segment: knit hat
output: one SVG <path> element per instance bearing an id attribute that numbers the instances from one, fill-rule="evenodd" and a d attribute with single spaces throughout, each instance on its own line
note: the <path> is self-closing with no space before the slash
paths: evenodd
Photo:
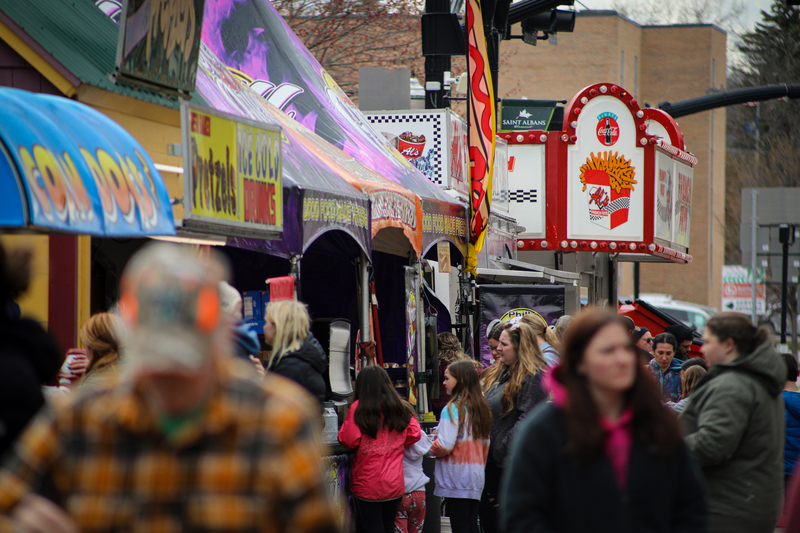
<path id="1" fill-rule="evenodd" d="M 120 314 L 126 324 L 128 362 L 135 370 L 192 372 L 202 368 L 209 359 L 214 342 L 225 329 L 227 322 L 221 315 L 219 284 L 225 276 L 226 270 L 218 261 L 200 257 L 189 248 L 169 243 L 159 242 L 147 245 L 131 259 L 124 272 L 121 285 Z"/>
<path id="2" fill-rule="evenodd" d="M 693 340 L 693 336 L 692 331 L 688 328 L 684 326 L 680 325 L 672 325 L 665 328 L 665 333 L 671 333 L 677 339 L 678 343 L 689 340 Z"/>
<path id="3" fill-rule="evenodd" d="M 633 337 L 634 342 L 638 342 L 642 337 L 644 334 L 650 331 L 648 328 L 636 326 L 634 330 Z"/>

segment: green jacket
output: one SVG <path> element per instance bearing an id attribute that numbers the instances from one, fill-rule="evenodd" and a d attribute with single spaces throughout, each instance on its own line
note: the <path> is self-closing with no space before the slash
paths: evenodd
<path id="1" fill-rule="evenodd" d="M 783 483 L 784 407 L 781 393 L 786 377 L 785 365 L 770 343 L 764 343 L 752 353 L 729 363 L 714 365 L 692 392 L 687 406 L 681 415 L 686 441 L 702 470 L 708 487 L 711 518 L 711 531 L 756 533 L 762 531 L 771 533 L 780 515 Z"/>

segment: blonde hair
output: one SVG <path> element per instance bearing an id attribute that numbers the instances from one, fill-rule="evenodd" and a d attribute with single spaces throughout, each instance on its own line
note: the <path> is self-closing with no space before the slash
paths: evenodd
<path id="1" fill-rule="evenodd" d="M 80 331 L 80 338 L 84 347 L 91 350 L 91 357 L 86 372 L 86 376 L 93 371 L 114 363 L 120 358 L 120 334 L 122 322 L 118 316 L 110 313 L 96 313 L 83 326 Z"/>
<path id="2" fill-rule="evenodd" d="M 438 355 L 440 363 L 444 362 L 448 364 L 466 358 L 466 354 L 463 353 L 462 347 L 458 338 L 456 335 L 450 332 L 443 332 L 438 334 Z"/>
<path id="3" fill-rule="evenodd" d="M 699 365 L 694 365 L 684 371 L 682 387 L 682 393 L 681 398 L 684 399 L 688 398 L 698 383 L 706 373 L 706 370 Z"/>
<path id="4" fill-rule="evenodd" d="M 535 331 L 524 320 L 513 324 L 507 323 L 503 326 L 517 352 L 517 361 L 513 366 L 508 368 L 510 375 L 508 382 L 501 397 L 501 403 L 503 407 L 502 417 L 508 415 L 514 407 L 514 396 L 521 390 L 524 379 L 529 375 L 534 375 L 546 368 L 546 362 L 538 347 Z M 483 392 L 489 391 L 499 377 L 505 365 L 495 364 L 487 371 L 488 375 L 484 380 Z"/>
<path id="5" fill-rule="evenodd" d="M 293 300 L 282 300 L 275 302 L 270 302 L 266 309 L 266 319 L 274 323 L 276 332 L 272 345 L 272 355 L 268 367 L 274 367 L 286 353 L 298 350 L 303 344 L 307 338 L 310 326 L 310 318 L 306 307 L 303 303 Z"/>
<path id="6" fill-rule="evenodd" d="M 542 337 L 544 340 L 557 349 L 560 349 L 560 343 L 556 335 L 554 328 L 550 328 L 543 318 L 539 314 L 530 313 L 521 317 L 520 321 L 530 326 L 538 337 Z"/>
<path id="7" fill-rule="evenodd" d="M 438 334 L 438 354 L 439 364 L 444 363 L 447 365 L 457 361 L 464 360 L 469 361 L 475 368 L 477 372 L 481 372 L 484 368 L 483 364 L 473 359 L 464 352 L 457 336 L 450 332 L 443 332 Z"/>

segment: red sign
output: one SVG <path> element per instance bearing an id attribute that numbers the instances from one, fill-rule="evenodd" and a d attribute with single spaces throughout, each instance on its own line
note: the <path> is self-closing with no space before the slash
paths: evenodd
<path id="1" fill-rule="evenodd" d="M 209 137 L 211 136 L 211 119 L 207 116 L 199 115 L 193 112 L 191 114 L 191 132 L 196 133 Z"/>
<path id="2" fill-rule="evenodd" d="M 619 126 L 616 120 L 617 116 L 612 113 L 603 113 L 598 117 L 597 132 L 597 137 L 601 144 L 605 146 L 611 146 L 615 144 L 619 138 Z"/>

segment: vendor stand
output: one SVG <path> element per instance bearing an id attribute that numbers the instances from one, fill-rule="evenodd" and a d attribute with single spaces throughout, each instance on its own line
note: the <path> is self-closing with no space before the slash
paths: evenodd
<path id="1" fill-rule="evenodd" d="M 161 176 L 145 150 L 132 136 L 112 120 L 92 108 L 70 99 L 12 89 L 0 88 L 0 171 L 0 209 L 3 232 L 57 236 L 73 234 L 113 238 L 176 235 L 169 195 Z M 57 265 L 65 279 L 64 285 L 54 287 L 49 295 L 52 311 L 48 326 L 63 348 L 74 346 L 78 328 L 88 317 L 89 278 L 87 264 L 70 263 L 70 254 L 65 254 L 61 262 L 54 256 L 51 242 L 51 264 Z"/>

